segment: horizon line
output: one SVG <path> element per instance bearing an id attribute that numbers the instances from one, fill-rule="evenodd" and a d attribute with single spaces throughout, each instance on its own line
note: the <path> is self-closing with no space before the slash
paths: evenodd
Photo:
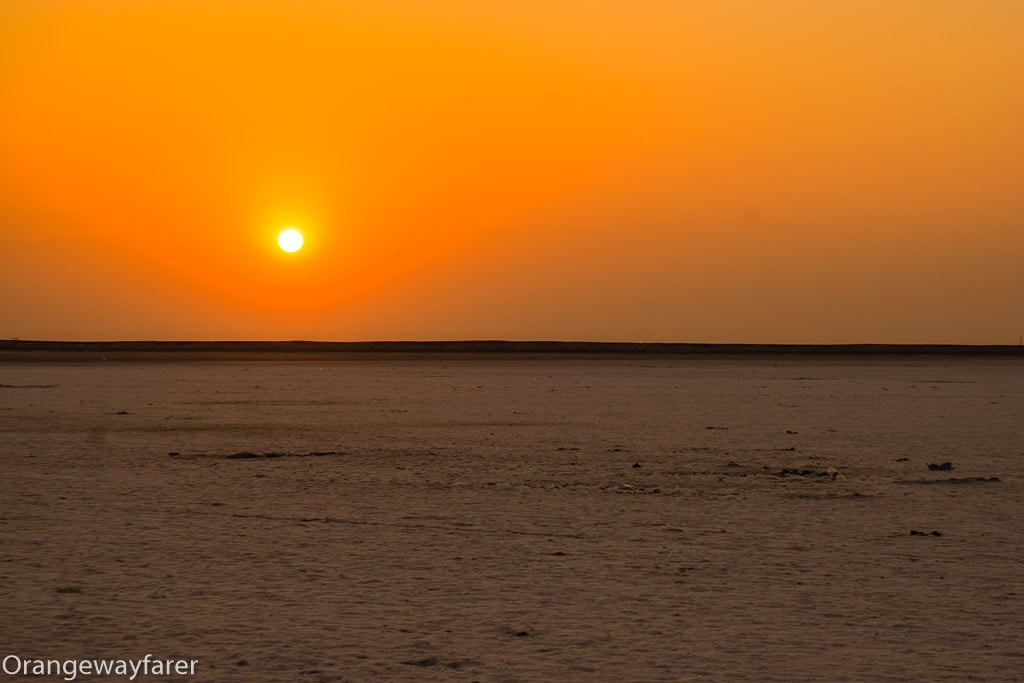
<path id="1" fill-rule="evenodd" d="M 10 338 L 0 340 L 0 353 L 64 353 L 81 354 L 116 353 L 166 354 L 172 352 L 186 354 L 211 353 L 217 354 L 248 353 L 259 357 L 268 354 L 350 354 L 354 353 L 389 354 L 430 354 L 581 355 L 656 355 L 679 356 L 736 355 L 790 355 L 805 354 L 838 355 L 1024 355 L 1024 344 L 1002 344 L 888 343 L 867 342 L 814 344 L 802 343 L 569 341 L 545 340 L 416 340 L 337 341 L 289 340 L 164 340 L 150 339 L 128 340 L 29 340 Z"/>

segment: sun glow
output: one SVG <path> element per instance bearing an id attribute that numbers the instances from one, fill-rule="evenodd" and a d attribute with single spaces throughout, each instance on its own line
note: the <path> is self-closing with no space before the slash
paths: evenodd
<path id="1" fill-rule="evenodd" d="M 279 247 L 286 252 L 292 253 L 301 249 L 305 240 L 302 235 L 297 229 L 290 227 L 281 231 L 277 239 Z"/>

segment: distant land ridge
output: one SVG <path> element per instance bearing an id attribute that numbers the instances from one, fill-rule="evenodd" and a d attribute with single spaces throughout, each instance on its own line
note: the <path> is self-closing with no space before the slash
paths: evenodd
<path id="1" fill-rule="evenodd" d="M 403 355 L 442 354 L 543 355 L 660 356 L 771 356 L 790 355 L 869 356 L 892 355 L 991 356 L 1024 357 L 1024 345 L 898 344 L 783 344 L 545 341 L 469 340 L 461 341 L 364 341 L 360 342 L 288 341 L 55 341 L 8 339 L 0 341 L 0 358 L 25 355 L 89 357 L 99 355 L 157 357 L 161 354 L 179 354 L 189 356 L 243 355 L 249 358 L 289 355 L 380 354 Z"/>

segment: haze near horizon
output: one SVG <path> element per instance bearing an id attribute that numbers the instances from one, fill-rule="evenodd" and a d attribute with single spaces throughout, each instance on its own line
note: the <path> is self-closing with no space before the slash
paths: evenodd
<path id="1" fill-rule="evenodd" d="M 7 0 L 0 16 L 0 339 L 521 339 L 778 343 L 934 343 L 1015 344 L 1024 330 L 1024 51 L 1024 4 L 1012 0 L 928 2 L 639 2 L 412 0 L 340 3 L 312 0 L 133 2 L 126 0 Z M 302 233 L 301 247 L 290 253 L 278 247 L 278 234 L 290 226 Z"/>

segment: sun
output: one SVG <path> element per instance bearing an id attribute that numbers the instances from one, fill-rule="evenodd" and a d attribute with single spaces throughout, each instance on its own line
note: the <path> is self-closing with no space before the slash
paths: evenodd
<path id="1" fill-rule="evenodd" d="M 291 253 L 298 251 L 302 248 L 304 241 L 302 234 L 296 229 L 292 227 L 288 227 L 279 233 L 277 241 L 279 246 L 283 251 Z"/>

